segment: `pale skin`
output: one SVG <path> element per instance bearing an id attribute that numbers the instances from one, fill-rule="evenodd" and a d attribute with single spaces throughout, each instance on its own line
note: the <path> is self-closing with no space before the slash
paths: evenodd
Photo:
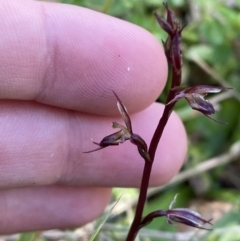
<path id="1" fill-rule="evenodd" d="M 80 7 L 26 0 L 1 0 L 0 5 L 0 129 L 1 136 L 0 143 L 0 233 L 4 234 L 34 230 L 75 227 L 83 225 L 99 216 L 110 200 L 111 187 L 139 187 L 144 163 L 135 146 L 128 143 L 87 154 L 82 152 L 96 148 L 91 139 L 98 142 L 105 136 L 115 132 L 111 127 L 112 120 L 123 124 L 117 109 L 116 99 L 112 92 L 113 89 L 127 108 L 131 118 L 134 132 L 140 135 L 149 144 L 151 138 L 163 110 L 163 105 L 153 103 L 164 87 L 167 76 L 167 65 L 163 49 L 157 40 L 147 31 L 130 23 Z M 172 114 L 157 152 L 150 183 L 153 187 L 167 182 L 179 171 L 184 159 L 187 146 L 184 128 L 177 114 Z"/>

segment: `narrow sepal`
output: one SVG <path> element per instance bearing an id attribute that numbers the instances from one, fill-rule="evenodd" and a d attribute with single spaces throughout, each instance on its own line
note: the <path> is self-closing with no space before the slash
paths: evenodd
<path id="1" fill-rule="evenodd" d="M 132 130 L 131 121 L 126 108 L 121 101 L 115 92 L 113 91 L 114 94 L 117 99 L 117 106 L 120 113 L 124 121 L 126 126 L 130 133 L 132 133 Z"/>

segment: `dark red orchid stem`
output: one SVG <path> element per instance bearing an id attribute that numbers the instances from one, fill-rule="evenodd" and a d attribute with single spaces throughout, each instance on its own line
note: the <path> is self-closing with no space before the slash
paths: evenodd
<path id="1" fill-rule="evenodd" d="M 145 163 L 141 183 L 139 196 L 134 219 L 129 231 L 126 241 L 133 241 L 135 238 L 139 230 L 142 226 L 141 225 L 143 211 L 147 196 L 147 192 L 149 184 L 150 176 L 155 155 L 158 145 L 163 133 L 164 129 L 173 110 L 175 102 L 172 103 L 165 106 L 163 114 L 159 122 L 151 141 L 148 152 L 150 157 L 150 161 L 145 159 Z M 172 12 L 168 9 L 168 5 L 164 4 L 167 11 L 167 22 L 161 18 L 155 12 L 155 15 L 159 23 L 165 31 L 169 34 L 168 38 L 164 44 L 165 51 L 169 66 L 169 71 L 172 75 L 171 76 L 171 88 L 168 93 L 167 103 L 174 99 L 175 95 L 174 88 L 179 86 L 181 83 L 181 52 L 180 48 L 181 40 L 181 31 L 179 23 L 175 20 Z"/>
<path id="2" fill-rule="evenodd" d="M 126 241 L 133 241 L 135 238 L 139 230 L 140 224 L 142 220 L 142 215 L 146 199 L 147 195 L 148 186 L 149 182 L 149 179 L 152 167 L 152 162 L 146 161 L 145 160 L 145 164 L 142 178 L 139 196 L 136 209 L 135 216 L 127 236 Z"/>
<path id="3" fill-rule="evenodd" d="M 157 147 L 163 132 L 173 108 L 175 103 L 174 103 L 170 105 L 166 105 L 162 116 L 157 127 L 152 139 L 149 149 L 149 154 L 152 161 L 150 162 L 146 160 L 145 161 L 145 162 L 142 179 L 141 183 L 139 196 L 134 219 L 129 231 L 126 241 L 133 241 L 138 233 L 140 224 L 142 220 L 142 215 L 145 203 L 147 196 L 147 192 L 149 184 L 150 176 L 152 168 L 154 158 Z"/>
<path id="4" fill-rule="evenodd" d="M 176 102 L 173 103 L 168 105 L 165 105 L 164 111 L 162 116 L 159 122 L 151 141 L 149 149 L 149 154 L 152 161 L 153 162 L 155 155 L 156 150 L 165 127 L 172 112 L 175 104 Z M 172 89 L 177 86 L 179 86 L 179 79 L 181 79 L 181 73 L 177 73 L 173 71 L 172 76 L 171 85 L 171 89 Z M 174 92 L 170 90 L 168 94 L 167 100 L 166 103 L 170 102 L 174 97 Z"/>

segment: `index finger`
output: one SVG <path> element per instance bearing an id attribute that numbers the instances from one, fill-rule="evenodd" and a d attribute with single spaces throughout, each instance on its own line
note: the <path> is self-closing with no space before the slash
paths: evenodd
<path id="1" fill-rule="evenodd" d="M 0 17 L 1 21 L 0 30 L 1 35 L 0 50 L 0 99 L 9 99 L 32 100 L 45 104 L 97 114 L 106 115 L 116 114 L 116 101 L 112 89 L 121 97 L 130 112 L 135 112 L 143 109 L 150 105 L 158 96 L 165 84 L 167 73 L 167 66 L 165 57 L 161 46 L 155 38 L 147 31 L 139 27 L 129 23 L 91 10 L 69 5 L 46 3 L 34 1 L 0 1 Z"/>

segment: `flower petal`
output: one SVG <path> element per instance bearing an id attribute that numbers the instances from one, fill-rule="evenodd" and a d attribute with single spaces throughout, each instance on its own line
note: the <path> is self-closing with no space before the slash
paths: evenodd
<path id="1" fill-rule="evenodd" d="M 189 103 L 192 108 L 192 109 L 197 110 L 201 112 L 206 115 L 210 115 L 215 113 L 216 112 L 212 104 L 208 101 L 204 99 L 204 96 L 198 93 L 188 93 L 184 95 L 186 96 L 185 97 Z"/>

